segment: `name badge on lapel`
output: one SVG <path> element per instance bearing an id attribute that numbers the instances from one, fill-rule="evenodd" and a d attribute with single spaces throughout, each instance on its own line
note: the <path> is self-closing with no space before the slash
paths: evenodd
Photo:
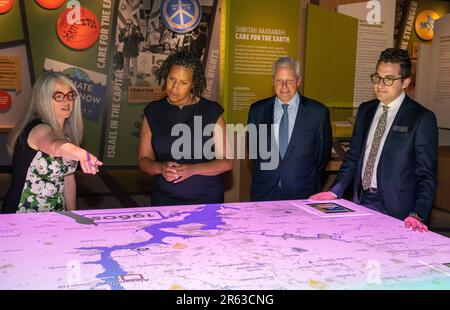
<path id="1" fill-rule="evenodd" d="M 392 131 L 397 132 L 404 133 L 408 132 L 408 129 L 410 129 L 406 126 L 402 126 L 394 125 L 392 129 Z"/>

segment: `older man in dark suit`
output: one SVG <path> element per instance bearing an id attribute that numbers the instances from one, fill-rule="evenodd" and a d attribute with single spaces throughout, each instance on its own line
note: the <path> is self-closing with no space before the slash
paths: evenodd
<path id="1" fill-rule="evenodd" d="M 332 140 L 331 129 L 328 109 L 323 104 L 303 96 L 297 91 L 301 81 L 299 62 L 289 57 L 284 57 L 277 60 L 273 67 L 273 85 L 276 95 L 252 104 L 249 111 L 248 120 L 248 126 L 256 128 L 256 135 L 249 135 L 249 154 L 256 154 L 252 159 L 253 165 L 251 191 L 251 199 L 255 201 L 268 200 L 301 199 L 306 198 L 321 188 L 320 177 L 328 162 L 331 150 Z M 277 158 L 268 158 L 261 153 L 261 139 L 266 140 L 269 153 Z M 267 165 L 272 161 L 277 165 Z M 273 126 L 274 130 L 270 130 Z"/>
<path id="2" fill-rule="evenodd" d="M 405 221 L 406 227 L 421 231 L 427 231 L 426 223 L 430 213 L 437 183 L 437 159 L 438 133 L 435 115 L 405 94 L 404 90 L 410 84 L 411 62 L 407 52 L 403 50 L 391 48 L 382 52 L 378 61 L 375 72 L 371 77 L 377 99 L 361 104 L 358 109 L 349 150 L 334 183 L 328 192 L 323 192 L 310 197 L 317 200 L 326 200 L 341 197 L 345 189 L 354 181 L 353 201 L 369 208 Z"/>

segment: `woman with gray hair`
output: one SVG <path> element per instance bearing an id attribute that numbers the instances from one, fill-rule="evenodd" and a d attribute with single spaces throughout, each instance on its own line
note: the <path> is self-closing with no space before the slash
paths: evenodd
<path id="1" fill-rule="evenodd" d="M 83 134 L 83 124 L 79 94 L 74 84 L 64 74 L 53 72 L 44 72 L 34 85 L 31 96 L 31 100 L 18 124 L 10 134 L 8 142 L 8 150 L 12 158 L 12 175 L 11 184 L 2 207 L 2 213 L 13 213 L 76 210 L 76 186 L 74 174 L 79 160 L 83 173 L 96 174 L 101 163 L 94 155 L 79 147 Z"/>

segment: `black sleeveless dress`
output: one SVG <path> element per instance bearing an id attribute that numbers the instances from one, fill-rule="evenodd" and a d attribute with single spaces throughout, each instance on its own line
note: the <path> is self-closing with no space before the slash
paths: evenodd
<path id="1" fill-rule="evenodd" d="M 212 139 L 211 134 L 203 136 L 205 128 L 208 124 L 215 124 L 224 110 L 218 103 L 200 97 L 199 102 L 181 108 L 171 104 L 165 99 L 149 103 L 144 110 L 152 136 L 151 143 L 157 161 L 162 162 L 173 161 L 182 164 L 190 164 L 203 163 L 210 160 L 202 150 L 208 140 Z M 156 175 L 156 183 L 151 195 L 151 206 L 194 204 L 222 203 L 224 199 L 224 189 L 222 175 L 208 176 L 194 175 L 179 183 L 167 182 L 162 175 Z M 185 155 L 179 159 L 173 157 L 180 157 L 181 152 Z M 189 143 L 182 144 L 180 139 Z M 174 145 L 174 152 L 170 151 Z"/>

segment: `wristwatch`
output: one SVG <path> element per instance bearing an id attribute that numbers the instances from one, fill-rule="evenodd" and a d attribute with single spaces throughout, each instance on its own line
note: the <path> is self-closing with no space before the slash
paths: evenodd
<path id="1" fill-rule="evenodd" d="M 424 220 L 421 216 L 416 213 L 413 212 L 409 214 L 409 216 L 414 218 L 418 220 L 422 223 L 424 222 Z"/>

